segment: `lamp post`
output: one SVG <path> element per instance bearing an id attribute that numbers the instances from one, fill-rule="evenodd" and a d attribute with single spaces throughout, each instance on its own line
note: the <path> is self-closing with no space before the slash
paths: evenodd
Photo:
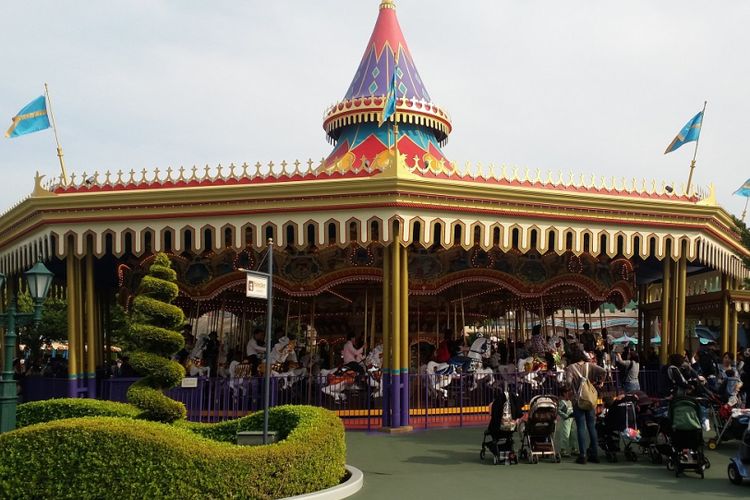
<path id="1" fill-rule="evenodd" d="M 33 267 L 24 273 L 34 308 L 33 313 L 18 313 L 16 309 L 17 305 L 17 298 L 15 291 L 8 299 L 7 313 L 0 314 L 0 325 L 5 326 L 4 350 L 4 367 L 0 384 L 0 434 L 16 429 L 16 421 L 17 391 L 14 376 L 13 363 L 15 355 L 17 338 L 16 328 L 40 322 L 43 304 L 54 276 L 41 262 L 37 262 Z M 0 272 L 0 290 L 4 286 L 6 279 L 5 275 Z"/>

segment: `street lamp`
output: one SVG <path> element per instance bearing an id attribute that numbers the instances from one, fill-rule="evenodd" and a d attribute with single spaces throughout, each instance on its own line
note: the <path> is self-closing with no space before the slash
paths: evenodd
<path id="1" fill-rule="evenodd" d="M 16 421 L 17 391 L 14 376 L 13 364 L 16 348 L 16 328 L 38 323 L 41 319 L 43 304 L 54 276 L 41 262 L 37 262 L 33 267 L 24 273 L 30 294 L 33 301 L 34 309 L 32 313 L 18 313 L 16 309 L 17 298 L 15 292 L 9 297 L 8 302 L 7 312 L 0 315 L 0 325 L 5 327 L 4 347 L 5 351 L 4 367 L 0 384 L 0 434 L 16 429 Z M 0 290 L 4 286 L 6 279 L 5 275 L 0 272 Z"/>

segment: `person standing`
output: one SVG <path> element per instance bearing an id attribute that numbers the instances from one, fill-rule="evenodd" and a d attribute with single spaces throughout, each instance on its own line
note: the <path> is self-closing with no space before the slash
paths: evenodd
<path id="1" fill-rule="evenodd" d="M 561 397 L 558 402 L 558 425 L 556 431 L 556 448 L 559 452 L 561 457 L 570 457 L 571 453 L 578 455 L 576 440 L 573 431 L 573 405 L 572 400 L 573 394 L 569 386 L 563 385 L 560 389 Z"/>
<path id="2" fill-rule="evenodd" d="M 640 368 L 638 352 L 633 351 L 628 352 L 628 360 L 624 361 L 620 353 L 616 353 L 616 358 L 615 362 L 618 367 L 622 369 L 623 377 L 623 387 L 626 392 L 631 393 L 640 391 L 639 376 Z"/>
<path id="3" fill-rule="evenodd" d="M 596 340 L 594 335 L 590 328 L 589 323 L 583 323 L 583 331 L 580 335 L 580 342 L 586 352 L 591 353 L 595 352 L 596 348 Z"/>
<path id="4" fill-rule="evenodd" d="M 588 461 L 599 464 L 598 451 L 598 439 L 595 425 L 596 403 L 590 408 L 580 406 L 584 403 L 580 399 L 582 386 L 585 379 L 597 386 L 606 377 L 606 370 L 592 363 L 588 362 L 585 353 L 578 351 L 573 351 L 569 366 L 565 369 L 565 378 L 573 392 L 573 416 L 576 423 L 579 453 L 576 463 L 584 465 Z M 589 446 L 585 455 L 587 431 L 589 439 Z"/>

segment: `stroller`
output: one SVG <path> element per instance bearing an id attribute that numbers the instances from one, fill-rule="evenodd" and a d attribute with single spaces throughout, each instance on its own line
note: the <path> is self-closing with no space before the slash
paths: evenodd
<path id="1" fill-rule="evenodd" d="M 516 429 L 516 422 L 522 415 L 517 395 L 504 391 L 498 395 L 492 404 L 490 423 L 484 434 L 480 456 L 481 461 L 485 459 L 487 449 L 492 455 L 494 464 L 518 464 L 518 459 L 514 450 L 513 435 Z"/>
<path id="2" fill-rule="evenodd" d="M 716 438 L 710 439 L 707 444 L 709 449 L 713 450 L 717 448 L 722 442 L 730 440 L 742 440 L 746 429 L 750 423 L 750 409 L 742 409 L 732 408 L 730 405 L 724 404 L 717 411 L 712 409 L 717 434 Z"/>
<path id="3" fill-rule="evenodd" d="M 557 413 L 557 398 L 553 396 L 539 395 L 530 400 L 527 419 L 523 427 L 522 438 L 522 446 L 519 452 L 519 458 L 535 464 L 539 462 L 539 458 L 552 457 L 556 462 L 560 462 L 560 458 L 556 451 L 554 443 L 554 435 L 556 427 Z"/>
<path id="4" fill-rule="evenodd" d="M 599 445 L 605 452 L 608 462 L 618 462 L 617 454 L 620 450 L 620 441 L 624 444 L 624 452 L 626 459 L 634 462 L 638 460 L 638 456 L 632 449 L 632 444 L 640 440 L 640 434 L 638 429 L 636 409 L 637 397 L 630 395 L 626 395 L 621 399 L 613 401 L 605 412 L 599 418 L 597 424 L 597 433 L 599 440 Z"/>
<path id="5" fill-rule="evenodd" d="M 750 425 L 743 433 L 740 446 L 736 455 L 732 457 L 727 470 L 729 479 L 733 484 L 740 485 L 745 481 L 750 479 Z"/>
<path id="6" fill-rule="evenodd" d="M 703 435 L 699 405 L 693 398 L 685 397 L 677 397 L 671 401 L 669 409 L 669 419 L 671 423 L 670 450 L 667 460 L 667 470 L 674 470 L 676 478 L 686 470 L 691 470 L 696 472 L 704 479 L 704 471 L 710 467 L 710 463 L 703 453 Z"/>

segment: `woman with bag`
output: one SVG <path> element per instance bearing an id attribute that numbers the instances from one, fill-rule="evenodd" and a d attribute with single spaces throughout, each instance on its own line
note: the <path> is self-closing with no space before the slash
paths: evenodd
<path id="1" fill-rule="evenodd" d="M 602 368 L 588 361 L 585 354 L 579 350 L 571 355 L 570 363 L 565 371 L 565 380 L 573 390 L 573 416 L 576 421 L 579 455 L 575 463 L 584 464 L 588 461 L 599 463 L 598 452 L 598 441 L 595 423 L 596 410 L 598 394 L 594 385 L 603 380 L 607 372 Z M 589 445 L 587 453 L 585 451 L 586 431 L 588 431 Z"/>

